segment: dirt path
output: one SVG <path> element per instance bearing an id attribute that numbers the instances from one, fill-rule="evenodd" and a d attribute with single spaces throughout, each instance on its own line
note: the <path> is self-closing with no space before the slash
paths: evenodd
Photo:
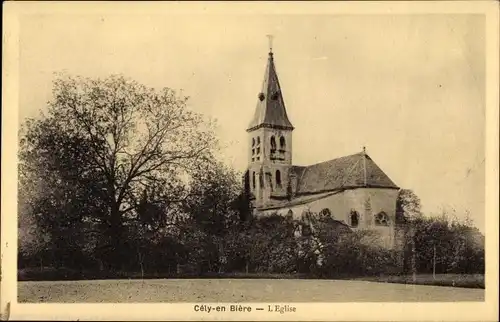
<path id="1" fill-rule="evenodd" d="M 112 280 L 90 281 L 26 282 L 18 282 L 18 302 L 37 302 L 68 303 L 85 302 L 89 303 L 118 302 L 260 302 L 426 302 L 440 301 L 444 302 L 461 301 L 484 301 L 484 290 L 434 286 L 396 284 L 359 281 L 331 280 L 279 280 L 219 279 L 165 279 L 161 280 Z"/>

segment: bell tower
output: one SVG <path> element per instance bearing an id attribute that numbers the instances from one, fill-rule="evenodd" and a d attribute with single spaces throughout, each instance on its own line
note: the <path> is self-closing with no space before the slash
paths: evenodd
<path id="1" fill-rule="evenodd" d="M 258 96 L 256 110 L 247 130 L 248 136 L 248 180 L 247 185 L 254 207 L 260 208 L 271 204 L 273 199 L 279 199 L 286 198 L 290 170 L 292 163 L 292 132 L 294 128 L 288 118 L 283 97 L 276 70 L 271 42 L 262 88 Z"/>

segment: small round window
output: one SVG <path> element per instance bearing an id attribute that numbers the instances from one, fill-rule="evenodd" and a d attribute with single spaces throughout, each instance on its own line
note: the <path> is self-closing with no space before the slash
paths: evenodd
<path id="1" fill-rule="evenodd" d="M 375 225 L 380 226 L 388 226 L 389 224 L 389 218 L 385 212 L 381 212 L 376 215 L 375 216 Z"/>
<path id="2" fill-rule="evenodd" d="M 321 210 L 319 214 L 321 216 L 319 217 L 325 219 L 328 218 L 332 218 L 332 216 L 331 211 L 327 208 L 325 208 Z"/>

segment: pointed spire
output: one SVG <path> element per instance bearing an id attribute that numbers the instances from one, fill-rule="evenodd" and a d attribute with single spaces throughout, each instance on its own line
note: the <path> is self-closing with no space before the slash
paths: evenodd
<path id="1" fill-rule="evenodd" d="M 293 126 L 289 120 L 287 114 L 276 70 L 272 49 L 272 36 L 270 37 L 270 49 L 265 73 L 261 91 L 258 96 L 258 100 L 256 110 L 247 130 L 248 131 L 254 130 L 261 127 L 268 127 L 293 130 Z"/>
<path id="2" fill-rule="evenodd" d="M 367 155 L 366 152 L 366 148 L 367 147 L 363 146 L 363 163 L 364 179 L 364 185 L 366 188 L 367 184 L 367 177 L 366 160 Z"/>

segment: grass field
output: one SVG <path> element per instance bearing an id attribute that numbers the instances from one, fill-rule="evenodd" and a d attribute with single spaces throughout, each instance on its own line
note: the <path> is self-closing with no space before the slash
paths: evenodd
<path id="1" fill-rule="evenodd" d="M 260 279 L 256 280 L 240 279 L 152 279 L 148 280 L 102 280 L 80 281 L 31 281 L 18 283 L 18 302 L 86 303 L 127 302 L 269 302 L 429 302 L 440 301 L 444 302 L 461 301 L 484 301 L 484 290 L 436 286 L 383 283 L 364 281 L 332 280 L 314 280 Z"/>
<path id="2" fill-rule="evenodd" d="M 418 274 L 414 280 L 412 275 L 400 276 L 365 277 L 355 278 L 355 280 L 360 280 L 378 282 L 408 284 L 427 285 L 459 287 L 470 288 L 485 288 L 484 274 L 468 274 L 464 275 L 460 274 L 437 274 L 434 276 L 431 274 Z"/>

